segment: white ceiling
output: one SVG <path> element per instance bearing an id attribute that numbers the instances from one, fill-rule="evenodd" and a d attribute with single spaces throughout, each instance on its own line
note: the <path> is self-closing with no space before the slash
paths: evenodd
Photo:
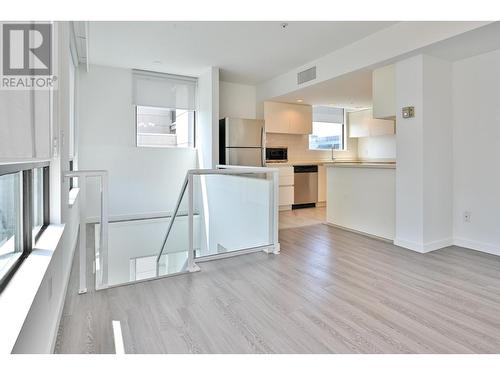
<path id="1" fill-rule="evenodd" d="M 221 68 L 221 80 L 239 83 L 255 84 L 269 79 L 354 42 L 391 25 L 396 22 L 338 22 L 288 22 L 287 28 L 282 28 L 282 22 L 274 22 L 89 22 L 89 63 L 129 68 L 133 68 L 196 76 L 212 65 Z"/>
<path id="2" fill-rule="evenodd" d="M 368 108 L 372 106 L 372 70 L 362 70 L 351 73 L 301 89 L 273 99 L 275 101 L 294 103 L 299 99 L 305 104 L 318 105 L 332 105 L 330 106 L 352 109 Z"/>
<path id="3" fill-rule="evenodd" d="M 372 70 L 368 69 L 351 73 L 326 81 L 306 87 L 272 99 L 274 101 L 293 103 L 302 98 L 304 104 L 319 105 L 330 105 L 352 109 L 372 107 Z M 406 58 L 413 54 L 426 53 L 450 61 L 455 61 L 495 50 L 500 49 L 500 21 L 488 25 L 457 36 L 413 52 L 400 58 Z"/>

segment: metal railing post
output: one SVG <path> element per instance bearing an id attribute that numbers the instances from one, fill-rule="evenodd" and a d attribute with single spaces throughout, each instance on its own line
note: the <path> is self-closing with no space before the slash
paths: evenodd
<path id="1" fill-rule="evenodd" d="M 190 172 L 188 175 L 188 262 L 187 266 L 189 271 L 191 272 L 195 270 L 194 261 L 194 219 L 193 215 L 194 207 L 194 195 L 193 176 Z"/>
<path id="2" fill-rule="evenodd" d="M 279 214 L 278 210 L 279 204 L 279 176 L 278 172 L 272 172 L 273 179 L 272 177 L 273 186 L 272 213 L 272 223 L 273 229 L 272 236 L 274 248 L 273 251 L 274 254 L 279 254 L 280 250 L 279 237 L 278 239 L 279 223 Z"/>
<path id="3" fill-rule="evenodd" d="M 86 200 L 87 196 L 86 191 L 86 186 L 87 178 L 92 177 L 98 177 L 100 181 L 100 194 L 101 200 L 100 223 L 100 232 L 99 253 L 101 276 L 101 284 L 107 287 L 108 277 L 108 213 L 108 178 L 107 171 L 103 170 L 82 170 L 78 171 L 71 171 L 64 173 L 64 178 L 71 178 L 75 177 L 79 179 L 79 198 L 80 216 L 79 239 L 79 294 L 83 294 L 87 292 L 87 282 L 86 278 L 87 266 L 87 240 L 86 235 L 87 213 L 86 209 L 87 205 Z M 96 259 L 94 253 L 94 260 Z"/>
<path id="4" fill-rule="evenodd" d="M 102 269 L 102 287 L 106 287 L 108 283 L 108 178 L 107 174 L 100 175 L 101 189 L 101 221 L 100 226 L 101 230 L 100 239 L 100 253 Z"/>
<path id="5" fill-rule="evenodd" d="M 80 210 L 79 243 L 79 289 L 78 293 L 83 294 L 87 292 L 86 275 L 86 212 L 86 182 L 85 178 L 82 178 L 83 181 L 79 181 L 79 186 L 80 184 L 79 190 Z"/>

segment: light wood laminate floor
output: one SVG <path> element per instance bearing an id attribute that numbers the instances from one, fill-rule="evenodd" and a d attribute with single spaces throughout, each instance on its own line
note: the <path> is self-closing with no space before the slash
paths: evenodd
<path id="1" fill-rule="evenodd" d="M 281 255 L 258 253 L 200 264 L 202 272 L 76 295 L 78 256 L 76 256 L 56 345 L 56 353 L 114 353 L 112 319 L 121 322 L 126 353 L 500 353 L 500 257 L 455 247 L 451 247 L 427 254 L 420 254 L 383 242 L 339 229 L 320 224 L 311 226 L 280 230 Z"/>
<path id="2" fill-rule="evenodd" d="M 279 229 L 283 229 L 299 227 L 325 223 L 326 221 L 326 207 L 315 207 L 313 208 L 304 208 L 293 210 L 280 211 L 279 216 Z"/>

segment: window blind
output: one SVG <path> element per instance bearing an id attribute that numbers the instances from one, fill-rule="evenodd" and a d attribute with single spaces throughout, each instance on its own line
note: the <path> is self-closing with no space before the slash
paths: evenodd
<path id="1" fill-rule="evenodd" d="M 165 108 L 189 110 L 194 110 L 196 105 L 196 94 L 197 78 L 138 70 L 132 70 L 133 80 L 133 104 L 141 106 L 161 107 Z"/>
<path id="2" fill-rule="evenodd" d="M 339 108 L 324 106 L 313 106 L 313 122 L 318 122 L 337 123 L 344 124 L 344 108 Z"/>
<path id="3" fill-rule="evenodd" d="M 46 90 L 2 90 L 0 93 L 0 162 L 4 162 L 34 160 L 45 160 L 50 158 L 51 145 L 50 134 L 50 91 Z"/>

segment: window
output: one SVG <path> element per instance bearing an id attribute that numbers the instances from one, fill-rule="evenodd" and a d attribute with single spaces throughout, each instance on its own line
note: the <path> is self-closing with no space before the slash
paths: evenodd
<path id="1" fill-rule="evenodd" d="M 69 190 L 70 192 L 73 188 L 78 187 L 78 178 L 76 177 L 73 177 L 69 178 Z M 69 162 L 69 170 L 70 172 L 75 171 L 75 161 L 72 159 L 70 159 Z"/>
<path id="2" fill-rule="evenodd" d="M 344 125 L 341 123 L 313 122 L 313 131 L 311 135 L 309 135 L 309 149 L 314 150 L 344 150 Z"/>
<path id="3" fill-rule="evenodd" d="M 32 235 L 33 245 L 35 244 L 37 239 L 45 223 L 44 212 L 44 168 L 36 168 L 32 170 Z"/>
<path id="4" fill-rule="evenodd" d="M 195 112 L 190 110 L 184 110 L 142 106 L 136 106 L 136 113 L 137 147 L 194 147 L 194 130 Z"/>
<path id="5" fill-rule="evenodd" d="M 22 242 L 21 238 L 22 234 L 22 218 L 21 173 L 19 172 L 0 176 L 0 280 L 2 280 L 14 266 L 22 254 Z"/>
<path id="6" fill-rule="evenodd" d="M 24 258 L 28 255 L 49 221 L 48 188 L 49 179 L 48 161 L 22 164 L 0 165 L 0 291 L 3 289 Z"/>
<path id="7" fill-rule="evenodd" d="M 138 147 L 194 147 L 196 89 L 197 81 L 196 77 L 190 77 L 138 70 L 132 70 L 133 82 L 133 103 L 136 109 L 135 115 L 136 131 L 136 143 Z"/>
<path id="8" fill-rule="evenodd" d="M 309 137 L 309 149 L 314 150 L 345 150 L 345 125 L 344 109 L 326 106 L 313 106 L 313 129 L 312 133 Z"/>

